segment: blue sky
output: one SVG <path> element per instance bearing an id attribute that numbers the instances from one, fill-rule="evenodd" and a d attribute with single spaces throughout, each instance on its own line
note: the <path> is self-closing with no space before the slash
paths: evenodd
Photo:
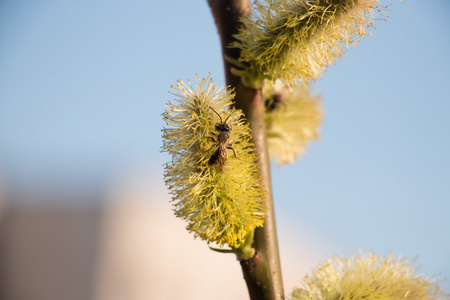
<path id="1" fill-rule="evenodd" d="M 172 98 L 168 92 L 177 79 L 195 79 L 195 73 L 205 77 L 210 71 L 217 84 L 225 85 L 218 34 L 206 1 L 75 1 L 1 1 L 0 6 L 0 178 L 13 193 L 33 193 L 37 190 L 59 189 L 65 191 L 100 189 L 112 176 L 125 170 L 144 166 L 162 180 L 162 164 L 170 158 L 160 153 L 163 104 Z M 314 90 L 322 95 L 325 117 L 320 140 L 309 147 L 306 155 L 293 165 L 272 169 L 277 218 L 281 226 L 307 228 L 332 245 L 328 255 L 347 253 L 358 250 L 389 251 L 411 257 L 417 256 L 423 273 L 441 279 L 450 277 L 450 104 L 447 90 L 450 84 L 450 24 L 445 13 L 450 9 L 447 1 L 393 1 L 387 22 L 379 21 L 372 37 L 360 43 L 313 85 Z M 450 291 L 450 278 L 443 284 Z"/>

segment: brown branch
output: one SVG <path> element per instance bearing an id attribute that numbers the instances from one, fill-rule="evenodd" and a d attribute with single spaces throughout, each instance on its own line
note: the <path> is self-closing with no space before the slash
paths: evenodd
<path id="1" fill-rule="evenodd" d="M 284 295 L 277 241 L 270 175 L 270 166 L 266 141 L 266 130 L 264 114 L 264 100 L 260 89 L 250 89 L 243 86 L 239 77 L 233 75 L 230 70 L 232 65 L 224 59 L 227 56 L 238 60 L 240 52 L 238 48 L 229 48 L 228 46 L 233 40 L 233 34 L 236 34 L 240 24 L 239 19 L 251 12 L 251 5 L 249 0 L 209 0 L 210 5 L 221 40 L 227 86 L 228 85 L 235 89 L 236 94 L 235 101 L 236 108 L 242 109 L 252 129 L 252 136 L 258 156 L 262 184 L 266 192 L 265 211 L 265 220 L 264 227 L 255 229 L 254 246 L 256 253 L 251 260 L 241 261 L 241 265 L 250 295 L 251 300 L 274 300 L 284 299 Z"/>

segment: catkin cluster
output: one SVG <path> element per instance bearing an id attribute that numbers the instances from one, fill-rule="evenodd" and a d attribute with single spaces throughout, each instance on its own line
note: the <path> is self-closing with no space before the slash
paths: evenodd
<path id="1" fill-rule="evenodd" d="M 167 103 L 163 118 L 167 126 L 163 131 L 163 144 L 162 151 L 170 154 L 173 158 L 165 166 L 165 181 L 173 197 L 175 214 L 188 222 L 187 229 L 201 239 L 221 245 L 227 244 L 232 247 L 237 247 L 247 234 L 255 228 L 262 225 L 264 221 L 263 199 L 254 147 L 250 140 L 250 129 L 241 111 L 232 108 L 233 93 L 217 87 L 209 77 L 201 80 L 197 77 L 197 81 L 194 87 L 179 80 L 172 93 L 177 98 L 172 102 Z M 214 160 L 211 163 L 211 157 L 219 148 L 217 125 L 221 120 L 230 126 L 228 143 L 234 149 L 225 149 L 228 153 L 228 158 L 225 163 Z"/>

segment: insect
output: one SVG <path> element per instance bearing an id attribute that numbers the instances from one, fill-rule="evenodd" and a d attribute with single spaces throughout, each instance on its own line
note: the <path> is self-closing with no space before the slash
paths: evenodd
<path id="1" fill-rule="evenodd" d="M 209 151 L 214 147 L 218 147 L 214 153 L 211 156 L 208 162 L 209 165 L 214 165 L 219 163 L 220 168 L 220 172 L 224 173 L 228 157 L 227 149 L 233 150 L 234 156 L 239 159 L 236 154 L 236 152 L 232 145 L 230 141 L 230 132 L 232 128 L 231 124 L 227 124 L 227 121 L 229 118 L 235 111 L 234 111 L 223 121 L 220 115 L 211 107 L 210 108 L 220 117 L 220 123 L 215 124 L 215 129 L 217 132 L 217 140 L 210 136 L 209 138 L 213 140 L 215 144 L 207 151 Z"/>
<path id="2" fill-rule="evenodd" d="M 283 99 L 281 94 L 275 94 L 269 99 L 265 100 L 265 103 L 266 111 L 271 112 L 275 110 L 280 107 L 283 103 Z"/>

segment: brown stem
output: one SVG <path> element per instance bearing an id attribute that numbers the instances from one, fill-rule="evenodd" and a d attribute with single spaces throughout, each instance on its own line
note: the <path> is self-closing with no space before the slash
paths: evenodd
<path id="1" fill-rule="evenodd" d="M 225 55 L 238 60 L 240 52 L 238 48 L 229 48 L 228 46 L 233 40 L 232 34 L 236 34 L 240 24 L 239 19 L 251 12 L 250 0 L 208 0 L 220 35 L 224 60 L 225 72 L 227 85 L 235 89 L 236 95 L 235 99 L 236 107 L 242 109 L 248 120 L 252 131 L 252 137 L 257 151 L 260 170 L 261 182 L 266 192 L 265 211 L 265 226 L 255 229 L 254 245 L 256 253 L 252 260 L 240 261 L 251 299 L 256 300 L 275 300 L 284 299 L 284 295 L 276 232 L 274 212 L 272 196 L 269 160 L 266 141 L 266 130 L 264 114 L 264 100 L 260 89 L 248 89 L 241 82 L 240 77 L 235 76 L 230 72 L 231 64 L 225 60 Z"/>

